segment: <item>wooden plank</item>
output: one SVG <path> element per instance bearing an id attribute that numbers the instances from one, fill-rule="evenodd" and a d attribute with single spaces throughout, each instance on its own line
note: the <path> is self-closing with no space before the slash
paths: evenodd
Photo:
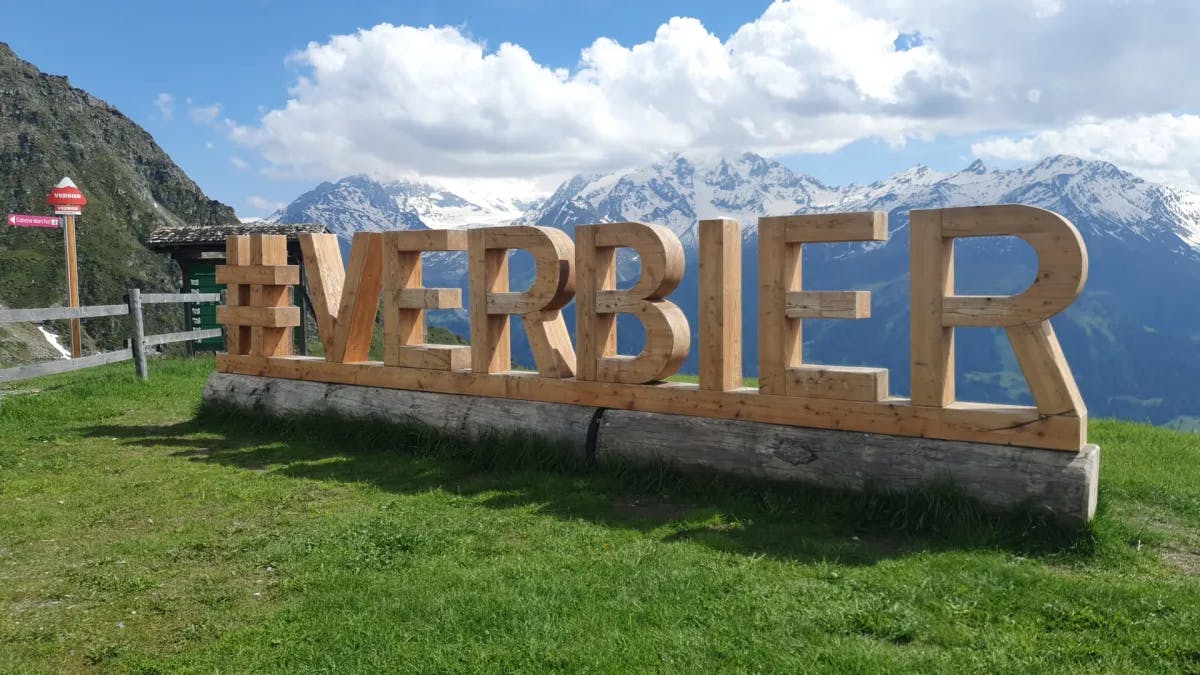
<path id="1" fill-rule="evenodd" d="M 299 284 L 299 267 L 292 265 L 255 265 L 239 266 L 221 265 L 216 267 L 216 281 L 220 284 L 253 284 L 276 285 L 294 285 Z"/>
<path id="2" fill-rule="evenodd" d="M 887 227 L 887 213 L 880 211 L 821 214 L 811 214 L 763 217 L 759 218 L 760 228 L 765 221 L 771 227 L 780 227 L 784 229 L 784 240 L 790 243 L 836 243 L 850 241 L 886 240 L 888 234 Z"/>
<path id="3" fill-rule="evenodd" d="M 135 371 L 139 378 L 144 381 L 148 379 L 148 366 L 146 358 L 146 347 L 140 289 L 130 289 L 128 296 L 128 301 L 131 329 L 131 335 L 129 344 L 135 364 Z"/>
<path id="4" fill-rule="evenodd" d="M 345 280 L 345 272 L 336 234 L 301 234 L 299 238 L 309 294 L 321 341 L 326 354 L 332 354 L 334 346 L 336 327 Z"/>
<path id="5" fill-rule="evenodd" d="M 826 319 L 861 319 L 870 318 L 871 314 L 870 292 L 864 291 L 799 291 L 787 293 L 785 305 L 785 316 L 789 319 L 819 318 Z"/>
<path id="6" fill-rule="evenodd" d="M 699 221 L 700 327 L 699 366 L 699 384 L 702 389 L 722 391 L 737 389 L 743 387 L 742 354 L 742 332 L 741 269 L 742 229 L 740 223 L 733 219 L 715 219 Z"/>
<path id="7" fill-rule="evenodd" d="M 601 289 L 616 288 L 615 247 L 598 247 L 596 239 L 596 225 L 576 227 L 576 344 L 577 358 L 576 377 L 581 380 L 596 380 L 600 359 L 615 356 L 617 347 L 616 314 L 598 312 L 597 303 Z"/>
<path id="8" fill-rule="evenodd" d="M 410 288 L 399 288 L 388 296 L 392 304 L 410 310 L 444 309 L 461 307 L 462 302 L 461 289 L 455 288 Z"/>
<path id="9" fill-rule="evenodd" d="M 218 322 L 231 328 L 235 326 L 246 327 L 259 326 L 277 328 L 296 326 L 300 320 L 299 307 L 264 307 L 218 306 L 216 313 Z"/>
<path id="10" fill-rule="evenodd" d="M 941 407 L 951 404 L 955 399 L 955 366 L 954 327 L 945 325 L 943 318 L 943 298 L 954 294 L 954 239 L 942 237 L 941 210 L 913 210 L 910 214 L 910 287 L 911 301 L 910 324 L 911 356 L 911 396 L 915 405 Z"/>
<path id="11" fill-rule="evenodd" d="M 1062 452 L 951 441 L 921 441 L 890 435 L 853 433 L 688 416 L 609 410 L 601 416 L 596 444 L 598 461 L 618 460 L 653 466 L 668 466 L 687 472 L 720 472 L 751 479 L 803 484 L 836 489 L 902 491 L 916 490 L 947 481 L 989 507 L 1006 508 L 1029 504 L 1055 518 L 1079 524 L 1089 521 L 1096 511 L 1099 476 L 1099 449 L 1091 445 L 1078 452 Z"/>
<path id="12" fill-rule="evenodd" d="M 0 325 L 12 323 L 27 322 L 39 322 L 64 319 L 77 319 L 111 316 L 128 315 L 128 305 L 102 305 L 75 308 L 65 307 L 49 308 L 0 310 Z"/>
<path id="13" fill-rule="evenodd" d="M 750 388 L 724 392 L 701 390 L 697 385 L 682 383 L 639 385 L 538 377 L 536 373 L 483 374 L 461 371 L 440 371 L 387 367 L 378 361 L 358 364 L 332 364 L 320 359 L 301 357 L 265 358 L 221 354 L 216 365 L 221 372 L 358 385 L 586 405 L 598 407 L 749 420 L 777 424 L 1076 451 L 1086 443 L 1086 418 L 1074 415 L 1045 415 L 1030 407 L 957 402 L 942 408 L 913 405 L 906 399 L 895 397 L 876 402 L 766 395 Z"/>
<path id="14" fill-rule="evenodd" d="M 881 368 L 816 365 L 804 364 L 788 368 L 786 372 L 786 394 L 790 396 L 828 398 L 859 401 L 882 401 L 888 398 L 888 370 Z"/>
<path id="15" fill-rule="evenodd" d="M 203 339 L 221 337 L 223 333 L 221 329 L 208 329 L 204 330 L 199 330 L 178 332 L 146 336 L 144 343 L 147 347 L 173 343 L 199 340 Z"/>
<path id="16" fill-rule="evenodd" d="M 335 363 L 353 363 L 367 360 L 379 310 L 383 285 L 382 234 L 377 232 L 356 232 L 352 241 L 349 268 L 346 272 L 340 298 L 339 308 L 334 325 L 334 337 L 326 358 Z"/>
<path id="17" fill-rule="evenodd" d="M 509 257 L 506 249 L 488 249 L 484 229 L 479 229 L 468 232 L 469 281 L 472 367 L 473 372 L 482 373 L 504 372 L 511 369 L 511 332 L 508 314 L 490 314 L 488 310 L 488 295 L 493 294 L 506 294 L 509 290 Z"/>
<path id="18" fill-rule="evenodd" d="M 1008 326 L 1007 332 L 1039 412 L 1046 414 L 1058 414 L 1071 413 L 1082 416 L 1086 415 L 1086 406 L 1049 320 L 1030 325 Z"/>
<path id="19" fill-rule="evenodd" d="M 141 301 L 143 305 L 149 304 L 200 303 L 214 303 L 221 302 L 221 293 L 149 293 L 141 295 Z"/>
<path id="20" fill-rule="evenodd" d="M 468 246 L 468 232 L 464 230 L 404 230 L 402 231 L 392 231 L 384 233 L 385 241 L 396 251 L 418 253 L 432 251 L 466 251 Z"/>
<path id="21" fill-rule="evenodd" d="M 226 324 L 227 329 L 226 338 L 226 348 L 228 354 L 249 354 L 252 340 L 252 328 L 248 326 Z M 226 261 L 229 266 L 246 266 L 251 264 L 249 236 L 227 236 L 226 245 Z M 242 284 L 228 284 L 226 290 L 226 305 L 230 307 L 250 306 L 251 286 Z"/>
<path id="22" fill-rule="evenodd" d="M 801 288 L 802 265 L 799 245 L 786 242 L 786 218 L 760 218 L 758 224 L 759 242 L 759 388 L 766 394 L 786 395 L 786 369 L 801 364 L 802 348 L 802 333 L 801 322 L 787 319 L 786 302 L 789 291 Z"/>
<path id="23" fill-rule="evenodd" d="M 548 378 L 568 378 L 574 376 L 577 362 L 576 352 L 560 309 L 522 314 L 522 319 L 539 375 Z"/>
<path id="24" fill-rule="evenodd" d="M 0 370 L 0 382 L 9 382 L 23 380 L 43 376 L 68 372 L 132 359 L 133 355 L 130 349 L 119 350 L 72 359 L 65 359 L 16 367 Z"/>
<path id="25" fill-rule="evenodd" d="M 385 364 L 391 366 L 418 369 L 439 370 L 462 370 L 471 368 L 471 349 L 467 346 L 453 346 L 419 343 L 414 343 L 397 350 L 391 355 L 392 361 Z"/>

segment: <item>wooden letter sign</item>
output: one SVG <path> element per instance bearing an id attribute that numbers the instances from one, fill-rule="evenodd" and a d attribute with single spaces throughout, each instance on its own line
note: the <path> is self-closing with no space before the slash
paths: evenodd
<path id="1" fill-rule="evenodd" d="M 882 212 L 776 216 L 759 218 L 759 388 L 742 386 L 741 224 L 729 219 L 700 221 L 699 385 L 662 381 L 680 368 L 691 348 L 688 319 L 669 298 L 684 274 L 684 249 L 678 237 L 662 226 L 630 222 L 576 227 L 575 242 L 561 229 L 526 226 L 355 234 L 345 270 L 334 235 L 303 235 L 300 243 L 325 357 L 295 357 L 289 351 L 291 327 L 299 324 L 298 310 L 288 304 L 288 292 L 299 280 L 298 269 L 286 265 L 284 239 L 270 236 L 230 237 L 227 265 L 218 269 L 218 280 L 231 285 L 219 318 L 229 329 L 229 352 L 217 361 L 221 372 L 750 421 L 816 428 L 1076 451 L 1086 444 L 1086 409 L 1048 319 L 1067 308 L 1079 295 L 1087 278 L 1087 252 L 1073 224 L 1055 213 L 1021 205 L 913 210 L 910 223 L 912 399 L 892 396 L 885 368 L 817 365 L 803 360 L 802 321 L 870 317 L 871 295 L 863 290 L 805 291 L 801 271 L 804 243 L 886 241 L 888 217 Z M 957 402 L 954 389 L 954 333 L 958 326 L 1005 327 L 1036 404 L 1032 407 Z M 960 296 L 954 289 L 954 240 L 961 237 L 1018 236 L 1029 243 L 1038 255 L 1038 271 L 1028 290 L 1013 296 Z M 426 251 L 465 251 L 469 262 L 470 348 L 425 344 L 425 311 L 463 306 L 459 290 L 423 287 L 420 254 Z M 513 371 L 510 346 L 510 316 L 519 316 L 529 336 L 537 372 Z M 621 312 L 634 316 L 645 327 L 645 348 L 638 354 L 617 354 L 616 319 Z M 509 288 L 509 251 L 528 250 L 537 266 L 531 287 L 516 293 Z M 640 276 L 630 289 L 617 289 L 616 249 L 631 248 L 641 261 Z M 384 361 L 367 360 L 382 300 Z M 576 301 L 576 343 L 572 342 L 561 310 Z"/>

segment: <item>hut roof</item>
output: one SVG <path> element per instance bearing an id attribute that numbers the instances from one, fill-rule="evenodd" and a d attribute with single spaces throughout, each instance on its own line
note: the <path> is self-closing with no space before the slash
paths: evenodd
<path id="1" fill-rule="evenodd" d="M 147 239 L 147 246 L 155 250 L 212 245 L 223 245 L 229 235 L 250 235 L 255 234 L 284 235 L 293 240 L 301 234 L 310 233 L 324 233 L 328 231 L 324 225 L 316 223 L 290 224 L 272 223 L 264 221 L 217 225 L 195 226 L 163 226 L 154 230 Z"/>

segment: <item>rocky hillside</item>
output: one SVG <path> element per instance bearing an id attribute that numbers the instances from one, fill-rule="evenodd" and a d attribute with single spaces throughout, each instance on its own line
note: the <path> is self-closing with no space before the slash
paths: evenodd
<path id="1" fill-rule="evenodd" d="M 82 303 L 89 304 L 119 302 L 128 288 L 165 289 L 176 287 L 170 264 L 164 257 L 149 252 L 142 244 L 147 234 L 159 225 L 188 223 L 200 225 L 237 222 L 233 209 L 210 198 L 172 161 L 145 130 L 107 103 L 71 85 L 65 77 L 49 75 L 17 57 L 7 45 L 0 42 L 0 212 L 49 213 L 44 200 L 50 188 L 64 176 L 71 176 L 90 200 L 79 223 L 78 243 Z M 0 302 L 13 308 L 62 305 L 66 296 L 60 231 L 4 227 L 0 229 Z M 121 331 L 117 323 L 102 319 L 83 322 L 89 344 L 118 342 Z"/>

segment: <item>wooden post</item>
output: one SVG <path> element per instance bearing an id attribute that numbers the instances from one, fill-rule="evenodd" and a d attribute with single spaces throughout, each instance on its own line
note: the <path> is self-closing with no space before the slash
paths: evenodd
<path id="1" fill-rule="evenodd" d="M 742 229 L 738 220 L 722 219 L 700 220 L 700 353 L 699 386 L 703 390 L 728 391 L 743 387 L 742 358 L 742 325 L 741 269 Z"/>
<path id="2" fill-rule="evenodd" d="M 300 322 L 297 328 L 298 340 L 298 352 L 300 356 L 308 356 L 308 335 L 306 319 L 308 311 L 307 288 L 307 278 L 303 266 L 300 266 L 300 284 L 295 288 L 296 298 L 296 302 L 300 309 Z"/>
<path id="3" fill-rule="evenodd" d="M 64 239 L 69 307 L 74 308 L 80 307 L 75 224 L 75 219 L 73 215 L 65 215 Z M 71 319 L 71 346 L 72 358 L 81 358 L 81 329 L 80 318 Z"/>
<path id="4" fill-rule="evenodd" d="M 148 370 L 145 349 L 145 338 L 140 289 L 133 288 L 129 292 L 128 297 L 129 313 L 131 320 L 131 349 L 137 375 L 143 381 L 148 380 Z"/>

